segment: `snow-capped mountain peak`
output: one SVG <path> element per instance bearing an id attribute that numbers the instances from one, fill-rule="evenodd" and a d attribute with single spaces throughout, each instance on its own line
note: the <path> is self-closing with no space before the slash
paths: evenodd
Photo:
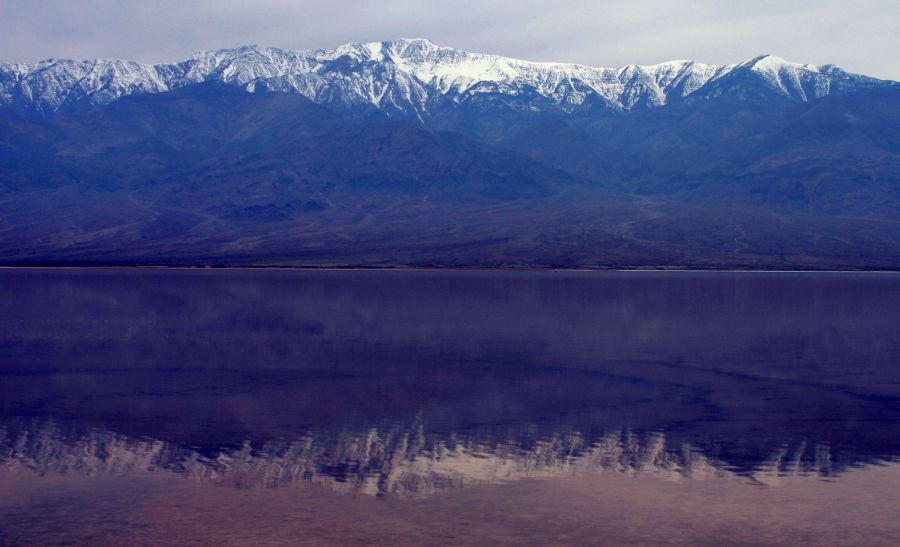
<path id="1" fill-rule="evenodd" d="M 761 82 L 767 92 L 805 102 L 837 90 L 849 90 L 893 83 L 847 73 L 833 65 L 815 66 L 789 62 L 774 55 L 763 55 L 735 65 L 715 66 L 682 59 L 653 65 L 630 65 L 614 69 L 553 62 L 535 62 L 444 47 L 423 38 L 405 38 L 390 41 L 349 43 L 330 50 L 293 51 L 252 45 L 201 52 L 179 63 L 148 64 L 112 59 L 84 61 L 51 59 L 33 64 L 0 64 L 0 103 L 24 110 L 51 112 L 78 101 L 104 105 L 126 95 L 163 92 L 202 82 L 216 81 L 254 91 L 265 90 L 298 93 L 318 103 L 334 106 L 379 109 L 387 113 L 414 115 L 422 120 L 438 107 L 462 103 L 487 94 L 501 98 L 515 107 L 533 110 L 552 109 L 570 112 L 589 102 L 598 102 L 613 110 L 659 107 L 688 96 L 719 96 L 732 92 L 745 93 L 746 78 Z"/>

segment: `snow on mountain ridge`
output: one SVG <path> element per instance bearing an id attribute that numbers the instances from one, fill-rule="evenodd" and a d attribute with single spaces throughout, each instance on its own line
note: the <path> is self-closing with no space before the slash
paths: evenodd
<path id="1" fill-rule="evenodd" d="M 210 80 L 243 87 L 248 91 L 267 90 L 298 93 L 318 103 L 378 108 L 389 113 L 413 114 L 422 119 L 436 105 L 446 101 L 460 103 L 486 92 L 510 98 L 535 97 L 541 101 L 539 107 L 529 103 L 529 108 L 555 108 L 570 112 L 594 97 L 615 111 L 661 106 L 711 87 L 711 94 L 722 93 L 721 83 L 748 73 L 762 79 L 773 91 L 795 100 L 806 101 L 839 89 L 877 85 L 882 80 L 849 74 L 832 65 L 817 66 L 792 63 L 771 55 L 763 55 L 735 65 L 717 66 L 682 60 L 650 65 L 630 65 L 618 68 L 591 67 L 577 64 L 534 62 L 438 46 L 425 38 L 349 44 L 329 50 L 296 51 L 249 46 L 200 52 L 179 63 L 147 64 L 108 58 L 89 61 L 51 59 L 33 64 L 0 64 L 0 103 L 50 113 L 69 103 L 84 100 L 103 105 L 125 95 L 163 92 Z"/>

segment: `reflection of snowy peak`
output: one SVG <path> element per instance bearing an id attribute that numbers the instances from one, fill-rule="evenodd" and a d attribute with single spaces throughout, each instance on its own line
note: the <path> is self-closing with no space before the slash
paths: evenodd
<path id="1" fill-rule="evenodd" d="M 214 81 L 242 87 L 248 91 L 269 90 L 299 93 L 318 103 L 342 107 L 375 108 L 388 113 L 427 117 L 439 108 L 459 104 L 486 93 L 503 98 L 510 107 L 528 110 L 573 110 L 588 104 L 616 110 L 655 107 L 692 95 L 714 97 L 734 92 L 743 97 L 753 85 L 778 96 L 805 101 L 836 91 L 894 84 L 845 72 L 833 66 L 798 65 L 773 56 L 762 56 L 737 65 L 718 67 L 690 61 L 675 61 L 649 66 L 631 65 L 616 69 L 557 63 L 538 63 L 441 47 L 423 39 L 403 39 L 395 41 L 347 44 L 331 50 L 293 51 L 252 46 L 199 53 L 180 63 L 155 65 L 104 59 L 91 61 L 49 60 L 33 64 L 0 65 L 0 103 L 23 109 L 50 112 L 81 100 L 103 105 L 125 95 L 163 92 L 192 84 Z"/>
<path id="2" fill-rule="evenodd" d="M 672 445 L 662 433 L 637 434 L 626 430 L 614 430 L 592 441 L 575 432 L 559 433 L 545 439 L 532 439 L 527 448 L 514 443 L 456 435 L 438 437 L 424 434 L 420 428 L 388 427 L 357 431 L 311 433 L 294 441 L 271 442 L 255 446 L 249 444 L 209 456 L 154 439 L 135 439 L 108 431 L 92 430 L 79 434 L 64 433 L 54 422 L 34 422 L 24 429 L 0 427 L 0 467 L 30 469 L 39 473 L 121 474 L 158 470 L 171 471 L 195 480 L 236 487 L 278 487 L 303 482 L 317 483 L 339 491 L 353 491 L 378 496 L 420 497 L 446 490 L 532 478 L 544 478 L 606 472 L 630 475 L 640 474 L 671 480 L 697 479 L 714 475 L 734 476 L 736 471 L 687 444 Z M 836 462 L 827 445 L 809 447 L 802 443 L 791 449 L 784 447 L 749 477 L 755 481 L 769 481 L 786 474 L 836 474 L 847 466 Z"/>

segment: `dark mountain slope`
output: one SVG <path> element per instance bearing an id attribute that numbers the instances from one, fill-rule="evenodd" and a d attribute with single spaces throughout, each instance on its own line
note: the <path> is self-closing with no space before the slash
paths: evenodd
<path id="1" fill-rule="evenodd" d="M 525 266 L 670 266 L 782 268 L 900 268 L 900 90 L 890 87 L 834 94 L 812 101 L 767 100 L 765 94 L 677 101 L 665 107 L 620 112 L 600 105 L 575 112 L 527 112 L 486 96 L 436 113 L 427 123 L 397 120 L 378 113 L 336 112 L 295 94 L 253 93 L 212 82 L 165 93 L 129 96 L 105 106 L 73 106 L 50 116 L 25 116 L 0 107 L 0 261 L 5 263 L 90 262 L 198 264 Z"/>
<path id="2" fill-rule="evenodd" d="M 565 201 L 579 183 L 563 172 L 545 167 L 517 153 L 494 149 L 456 134 L 435 132 L 418 125 L 401 122 L 349 120 L 295 95 L 247 93 L 217 85 L 202 85 L 166 94 L 129 97 L 109 105 L 42 119 L 28 119 L 4 109 L 1 163 L 6 166 L 0 208 L 5 230 L 0 233 L 0 248 L 6 261 L 43 260 L 205 261 L 213 257 L 251 257 L 255 260 L 328 253 L 350 249 L 349 256 L 373 246 L 380 251 L 434 231 L 431 241 L 413 246 L 445 245 L 449 229 L 471 246 L 482 237 L 492 241 L 512 236 L 494 231 L 491 219 L 514 226 L 518 223 L 503 217 L 504 212 L 521 210 L 522 222 L 544 202 Z M 460 219 L 483 217 L 490 230 Z M 392 262 L 389 251 L 382 260 Z"/>
<path id="3" fill-rule="evenodd" d="M 889 88 L 835 94 L 807 103 L 719 98 L 715 100 L 682 102 L 659 109 L 621 113 L 598 111 L 576 115 L 532 114 L 510 111 L 477 112 L 460 108 L 433 121 L 441 129 L 458 131 L 491 144 L 520 151 L 541 162 L 622 192 L 661 196 L 670 201 L 684 198 L 694 205 L 730 203 L 750 207 L 763 206 L 768 210 L 857 215 L 897 220 L 900 207 L 900 89 Z"/>

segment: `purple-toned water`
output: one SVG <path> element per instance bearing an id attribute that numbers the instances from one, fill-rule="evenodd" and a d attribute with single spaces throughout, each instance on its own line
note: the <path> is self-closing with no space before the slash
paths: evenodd
<path id="1" fill-rule="evenodd" d="M 0 269 L 0 544 L 320 543 L 617 543 L 661 541 L 701 543 L 888 543 L 900 530 L 893 507 L 900 504 L 900 411 L 900 275 L 872 273 L 527 272 Z"/>

